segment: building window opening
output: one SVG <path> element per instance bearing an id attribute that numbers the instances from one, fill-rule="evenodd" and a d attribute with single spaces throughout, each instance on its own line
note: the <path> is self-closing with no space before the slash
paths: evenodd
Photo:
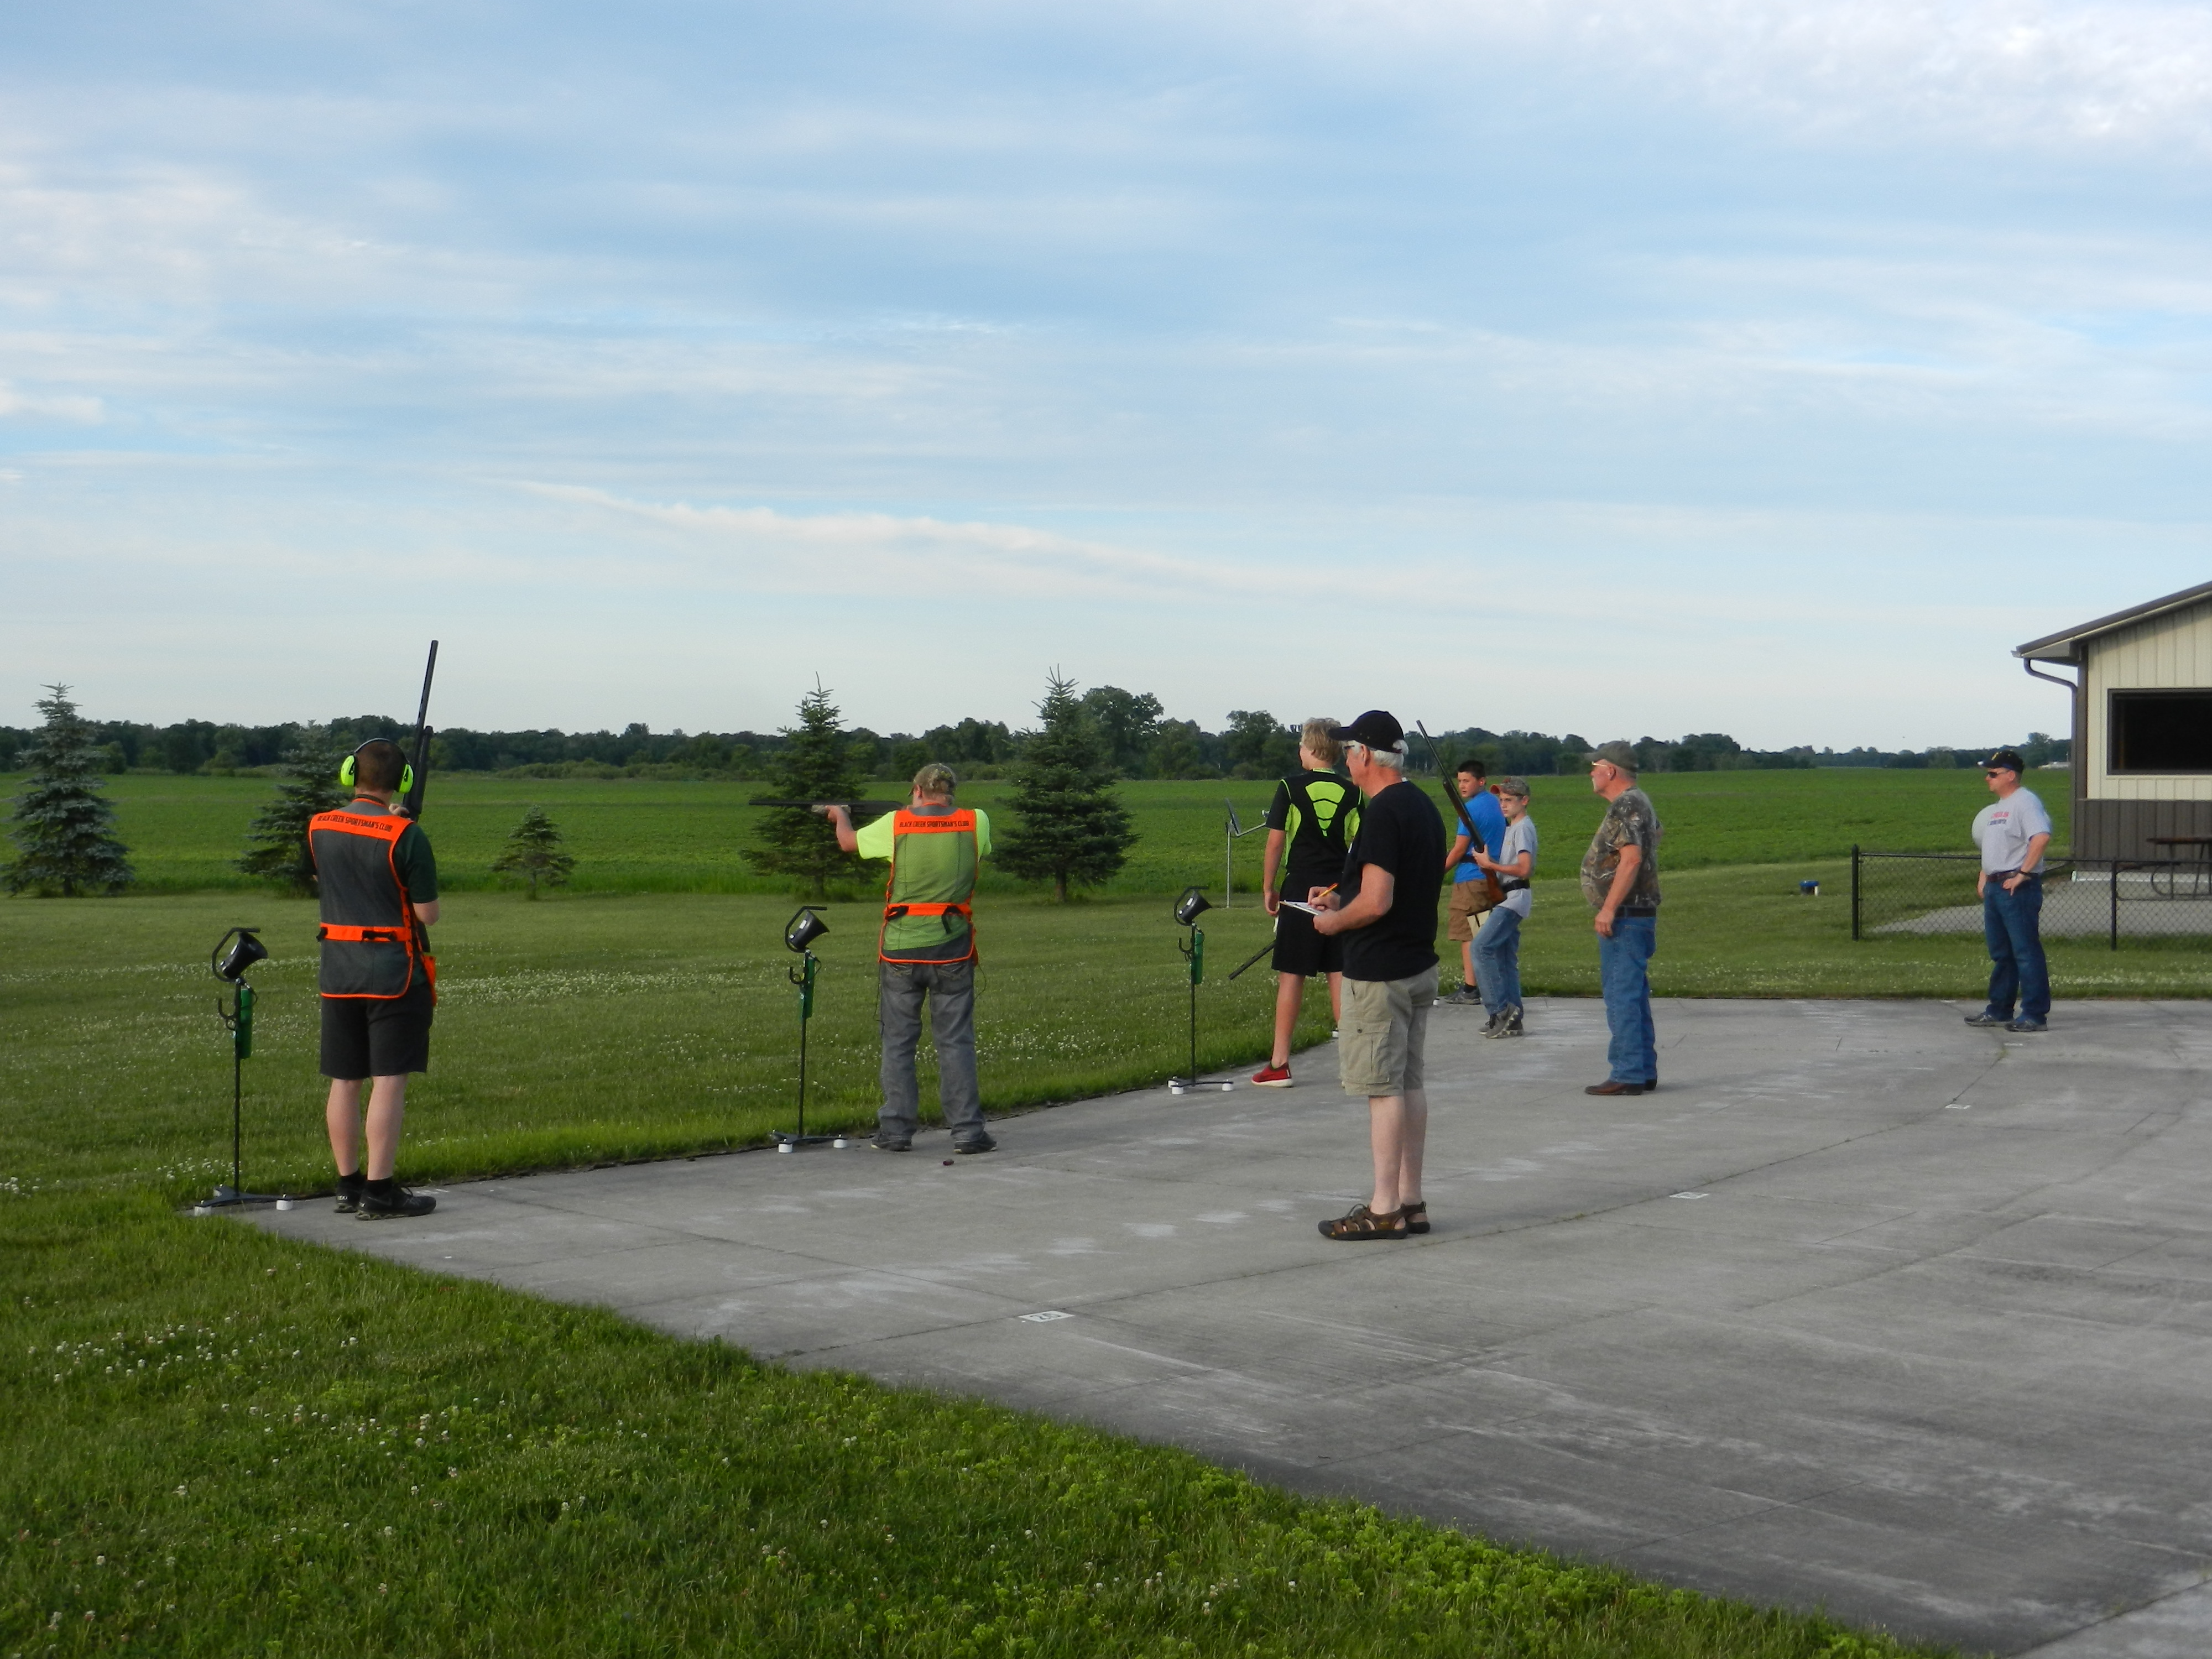
<path id="1" fill-rule="evenodd" d="M 2212 774 L 2212 688 L 2177 690 L 2116 690 L 2110 693 L 2110 772 L 2113 774 Z"/>

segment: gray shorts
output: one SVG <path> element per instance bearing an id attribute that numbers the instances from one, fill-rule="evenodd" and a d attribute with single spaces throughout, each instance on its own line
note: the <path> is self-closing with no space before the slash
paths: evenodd
<path id="1" fill-rule="evenodd" d="M 1342 1034 L 1338 1045 L 1341 1081 L 1346 1094 L 1369 1097 L 1397 1096 L 1425 1087 L 1424 1054 L 1426 1022 L 1437 994 L 1438 969 L 1435 965 L 1412 976 L 1390 981 L 1362 981 L 1347 976 L 1342 982 Z"/>

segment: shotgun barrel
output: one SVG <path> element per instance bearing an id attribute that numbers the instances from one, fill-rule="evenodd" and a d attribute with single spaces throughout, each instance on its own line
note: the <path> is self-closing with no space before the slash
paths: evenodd
<path id="1" fill-rule="evenodd" d="M 426 721 L 439 646 L 437 640 L 431 641 L 420 700 L 410 764 L 414 779 L 401 809 L 409 818 L 419 821 L 422 809 L 428 769 L 428 744 L 432 732 Z"/>

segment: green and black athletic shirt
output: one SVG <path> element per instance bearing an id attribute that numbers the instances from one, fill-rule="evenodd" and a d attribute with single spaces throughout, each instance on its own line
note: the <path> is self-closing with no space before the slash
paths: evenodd
<path id="1" fill-rule="evenodd" d="M 1267 827 L 1285 834 L 1285 855 L 1279 891 L 1299 899 L 1314 886 L 1325 887 L 1339 880 L 1350 843 L 1358 827 L 1360 809 L 1358 790 L 1338 775 L 1308 770 L 1282 780 L 1266 817 Z"/>

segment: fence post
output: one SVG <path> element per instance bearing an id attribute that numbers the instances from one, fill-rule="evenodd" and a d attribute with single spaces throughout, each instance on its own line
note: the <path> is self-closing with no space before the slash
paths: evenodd
<path id="1" fill-rule="evenodd" d="M 2110 901 L 2110 948 L 2114 953 L 2118 951 L 2118 880 L 2120 867 L 2118 860 L 2113 860 L 2109 869 L 2111 896 Z"/>
<path id="2" fill-rule="evenodd" d="M 1851 939 L 1855 943 L 1861 940 L 1861 860 L 1859 846 L 1855 843 L 1851 849 L 1851 875 L 1850 888 L 1851 907 Z"/>

